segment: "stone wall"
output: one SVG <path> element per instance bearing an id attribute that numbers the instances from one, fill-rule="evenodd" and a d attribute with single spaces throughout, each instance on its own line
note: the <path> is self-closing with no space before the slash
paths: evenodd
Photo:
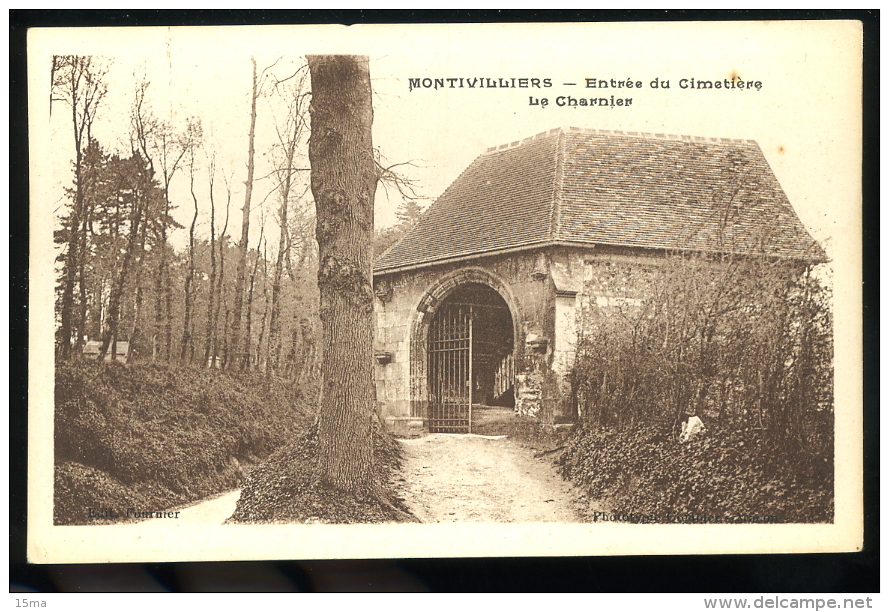
<path id="1" fill-rule="evenodd" d="M 583 336 L 591 337 L 601 332 L 607 332 L 610 323 L 614 318 L 637 313 L 642 306 L 644 300 L 652 295 L 653 287 L 656 277 L 663 268 L 664 261 L 663 257 L 635 254 L 626 250 L 610 249 L 602 249 L 584 258 L 583 287 L 578 300 L 577 328 L 579 334 L 578 341 L 582 341 Z"/>

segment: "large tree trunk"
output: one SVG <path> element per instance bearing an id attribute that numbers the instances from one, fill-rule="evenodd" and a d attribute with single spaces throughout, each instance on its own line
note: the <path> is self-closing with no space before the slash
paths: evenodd
<path id="1" fill-rule="evenodd" d="M 312 192 L 316 205 L 316 236 L 319 248 L 318 284 L 320 292 L 320 315 L 323 325 L 322 388 L 319 419 L 319 477 L 323 484 L 355 493 L 377 489 L 372 480 L 373 443 L 372 432 L 375 401 L 372 353 L 373 332 L 372 247 L 374 199 L 378 176 L 374 159 L 371 130 L 373 116 L 368 58 L 359 56 L 308 56 L 312 88 L 310 154 Z"/>

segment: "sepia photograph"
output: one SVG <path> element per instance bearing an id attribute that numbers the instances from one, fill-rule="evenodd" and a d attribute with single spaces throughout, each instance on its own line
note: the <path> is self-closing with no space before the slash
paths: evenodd
<path id="1" fill-rule="evenodd" d="M 28 31 L 30 173 L 28 556 L 35 563 L 220 560 L 836 552 L 862 548 L 861 159 L 862 40 L 860 23 L 851 21 L 463 24 L 94 28 L 38 28 Z"/>

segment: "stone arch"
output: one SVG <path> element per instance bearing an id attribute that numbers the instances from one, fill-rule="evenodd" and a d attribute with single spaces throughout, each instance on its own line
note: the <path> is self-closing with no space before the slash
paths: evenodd
<path id="1" fill-rule="evenodd" d="M 509 287 L 500 277 L 486 269 L 478 267 L 468 267 L 454 271 L 440 278 L 425 291 L 412 311 L 412 318 L 410 328 L 410 386 L 411 416 L 425 418 L 427 414 L 428 389 L 427 385 L 428 361 L 427 346 L 429 326 L 435 313 L 446 297 L 461 286 L 472 283 L 482 284 L 489 287 L 498 293 L 509 309 L 513 327 L 513 354 L 518 362 L 521 358 L 521 348 L 523 344 L 521 336 L 521 318 L 518 302 Z"/>

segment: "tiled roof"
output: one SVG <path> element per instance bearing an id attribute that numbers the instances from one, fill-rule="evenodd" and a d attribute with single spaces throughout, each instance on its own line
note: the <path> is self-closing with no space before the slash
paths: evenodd
<path id="1" fill-rule="evenodd" d="M 758 253 L 808 260 L 825 260 L 824 253 L 803 227 L 755 141 L 564 128 L 490 149 L 476 159 L 425 212 L 418 223 L 375 263 L 376 272 L 436 263 L 470 255 L 549 244 L 602 244 L 643 248 Z"/>

